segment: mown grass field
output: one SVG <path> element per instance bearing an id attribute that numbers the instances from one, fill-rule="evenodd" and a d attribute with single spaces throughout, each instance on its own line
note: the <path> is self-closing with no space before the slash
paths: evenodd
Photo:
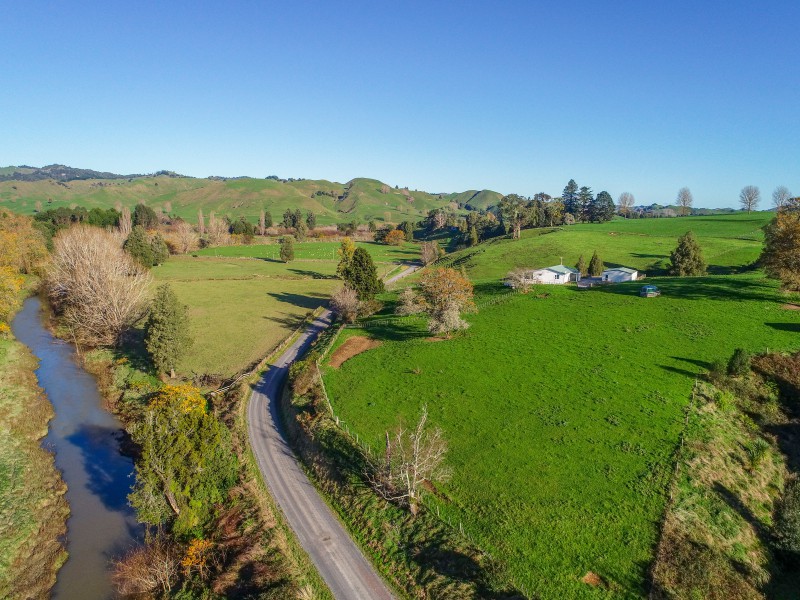
<path id="1" fill-rule="evenodd" d="M 334 253 L 339 244 L 329 242 L 295 243 L 296 260 L 286 264 L 271 257 L 279 251 L 278 245 L 233 246 L 199 251 L 197 256 L 173 256 L 166 263 L 153 269 L 154 284 L 168 282 L 183 303 L 189 307 L 190 327 L 194 343 L 179 367 L 179 372 L 184 375 L 195 373 L 229 376 L 264 356 L 300 324 L 308 312 L 327 302 L 331 292 L 342 284 L 335 276 L 338 259 Z M 363 243 L 376 261 L 379 275 L 383 276 L 396 268 L 395 262 L 414 259 L 419 255 L 418 246 L 411 244 L 399 248 L 373 243 Z"/>
<path id="2" fill-rule="evenodd" d="M 345 330 L 345 335 L 369 335 L 384 341 L 383 345 L 346 361 L 339 369 L 325 367 L 325 380 L 337 415 L 374 448 L 381 446 L 382 433 L 400 423 L 413 424 L 423 404 L 428 406 L 431 422 L 443 428 L 450 445 L 449 463 L 454 477 L 439 487 L 443 496 L 431 500 L 485 549 L 505 562 L 511 579 L 542 598 L 642 597 L 646 594 L 646 574 L 653 557 L 675 447 L 683 425 L 683 413 L 696 376 L 740 346 L 753 351 L 800 348 L 800 313 L 781 308 L 786 299 L 758 270 L 746 274 L 683 279 L 651 278 L 663 291 L 662 298 L 639 299 L 637 282 L 579 292 L 573 287 L 541 286 L 547 297 L 519 294 L 468 317 L 470 329 L 448 341 L 430 342 L 422 320 L 404 319 L 389 327 Z M 589 256 L 596 246 L 607 261 L 642 268 L 635 254 L 666 255 L 690 221 L 707 252 L 729 250 L 716 263 L 726 271 L 741 271 L 758 256 L 758 214 L 747 219 L 704 221 L 689 219 L 653 222 L 652 235 L 631 229 L 608 235 L 627 224 L 576 227 L 554 233 L 529 232 L 521 241 L 498 242 L 481 248 L 461 263 L 478 282 L 479 302 L 505 292 L 497 281 L 513 266 L 543 266 L 552 263 L 553 253 L 582 250 Z M 603 578 L 609 588 L 593 587 L 579 581 L 589 570 Z M 751 239 L 736 239 L 756 230 Z"/>

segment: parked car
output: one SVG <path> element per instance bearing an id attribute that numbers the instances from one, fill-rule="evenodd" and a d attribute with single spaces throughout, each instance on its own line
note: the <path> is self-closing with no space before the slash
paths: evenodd
<path id="1" fill-rule="evenodd" d="M 661 292 L 657 286 L 653 285 L 646 285 L 641 288 L 640 292 L 640 296 L 648 298 L 661 296 Z"/>

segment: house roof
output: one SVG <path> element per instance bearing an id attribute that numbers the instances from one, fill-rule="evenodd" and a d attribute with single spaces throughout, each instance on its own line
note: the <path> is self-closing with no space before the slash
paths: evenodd
<path id="1" fill-rule="evenodd" d="M 610 268 L 605 270 L 604 272 L 611 272 L 615 271 L 627 273 L 632 274 L 637 273 L 639 272 L 635 269 L 624 267 L 618 267 L 614 268 Z"/>
<path id="2" fill-rule="evenodd" d="M 579 272 L 577 269 L 563 265 L 557 265 L 555 266 L 549 267 L 545 269 L 551 271 L 562 274 L 576 274 Z"/>

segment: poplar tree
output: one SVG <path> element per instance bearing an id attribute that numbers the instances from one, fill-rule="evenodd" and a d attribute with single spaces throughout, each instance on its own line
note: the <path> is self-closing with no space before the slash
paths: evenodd
<path id="1" fill-rule="evenodd" d="M 191 345 L 192 340 L 188 330 L 188 318 L 187 307 L 180 304 L 177 297 L 169 284 L 162 284 L 157 290 L 148 318 L 145 329 L 145 345 L 154 366 L 159 373 L 168 373 L 174 378 L 176 365 Z"/>

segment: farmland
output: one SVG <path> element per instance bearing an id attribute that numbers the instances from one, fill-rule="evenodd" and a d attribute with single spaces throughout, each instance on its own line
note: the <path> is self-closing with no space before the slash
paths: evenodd
<path id="1" fill-rule="evenodd" d="M 659 299 L 640 299 L 636 282 L 582 292 L 570 287 L 550 286 L 527 295 L 512 295 L 467 317 L 471 329 L 449 340 L 432 343 L 421 319 L 399 319 L 391 326 L 346 330 L 337 343 L 354 334 L 382 339 L 383 345 L 349 359 L 339 369 L 325 367 L 325 380 L 336 414 L 373 447 L 380 447 L 383 431 L 415 420 L 423 404 L 428 406 L 431 421 L 442 428 L 451 448 L 447 459 L 455 474 L 431 501 L 447 519 L 463 523 L 464 531 L 484 549 L 503 561 L 509 578 L 542 598 L 604 597 L 609 591 L 580 582 L 589 570 L 598 575 L 615 597 L 640 597 L 646 593 L 645 582 L 664 508 L 666 487 L 686 405 L 695 377 L 717 360 L 726 360 L 737 346 L 756 351 L 799 348 L 800 313 L 782 309 L 785 299 L 775 284 L 747 266 L 759 255 L 762 214 L 721 217 L 582 225 L 550 233 L 529 230 L 520 241 L 497 241 L 453 255 L 447 262 L 464 268 L 477 284 L 478 303 L 504 293 L 497 281 L 513 266 L 541 266 L 556 263 L 561 255 L 567 265 L 597 249 L 607 262 L 642 268 L 667 256 L 678 234 L 692 228 L 698 235 L 713 272 L 741 274 L 685 279 L 658 277 L 648 279 L 664 291 Z"/>
<path id="2" fill-rule="evenodd" d="M 266 354 L 299 325 L 308 312 L 326 303 L 331 291 L 340 284 L 335 275 L 337 261 L 335 251 L 338 244 L 330 242 L 309 242 L 295 244 L 296 260 L 287 264 L 276 260 L 278 245 L 233 246 L 199 251 L 197 256 L 175 256 L 162 265 L 153 269 L 155 283 L 169 283 L 183 303 L 189 307 L 190 328 L 194 343 L 178 370 L 183 374 L 202 373 L 229 376 Z M 371 243 L 363 243 L 374 257 L 380 275 L 390 272 L 398 261 L 415 259 L 419 253 L 413 244 L 395 247 Z"/>

